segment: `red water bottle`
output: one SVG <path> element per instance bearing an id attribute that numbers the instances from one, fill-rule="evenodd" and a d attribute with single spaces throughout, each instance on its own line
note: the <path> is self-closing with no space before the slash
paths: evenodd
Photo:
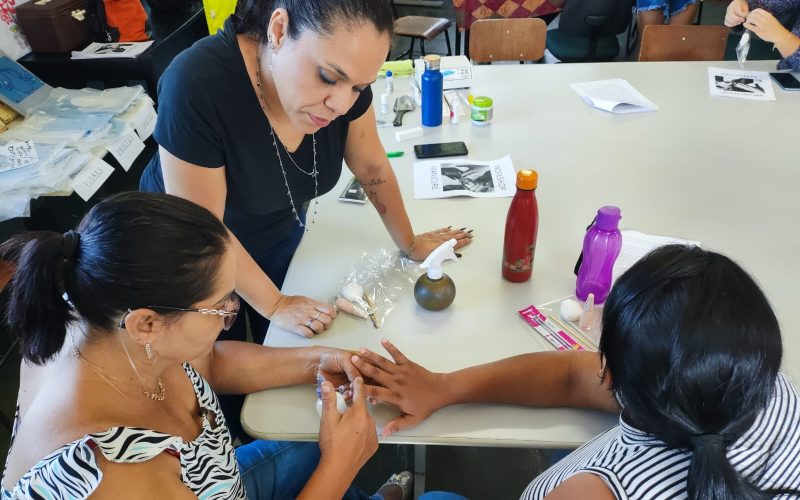
<path id="1" fill-rule="evenodd" d="M 506 221 L 502 268 L 502 276 L 507 280 L 513 282 L 523 282 L 531 278 L 532 273 L 538 227 L 538 207 L 535 192 L 538 182 L 538 175 L 536 171 L 530 170 L 522 170 L 517 172 L 516 183 L 517 191 L 511 202 Z"/>

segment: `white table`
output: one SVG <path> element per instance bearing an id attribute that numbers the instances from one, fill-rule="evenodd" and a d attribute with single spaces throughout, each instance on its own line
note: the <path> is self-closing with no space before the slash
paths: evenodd
<path id="1" fill-rule="evenodd" d="M 800 278 L 798 219 L 800 215 L 800 163 L 797 152 L 800 93 L 788 93 L 775 86 L 777 101 L 764 103 L 708 96 L 707 63 L 611 63 L 589 64 L 483 66 L 475 68 L 474 92 L 495 98 L 494 124 L 481 128 L 465 122 L 427 130 L 424 138 L 396 143 L 393 128 L 379 129 L 386 150 L 405 150 L 405 157 L 392 160 L 416 232 L 449 225 L 474 227 L 475 239 L 459 262 L 444 267 L 457 285 L 457 299 L 449 309 L 436 313 L 424 311 L 414 302 L 411 287 L 378 332 L 370 324 L 341 315 L 330 330 L 309 341 L 273 327 L 265 340 L 269 346 L 326 345 L 352 349 L 363 346 L 380 351 L 379 339 L 386 336 L 415 361 L 434 371 L 449 371 L 525 352 L 551 349 L 515 313 L 526 305 L 544 303 L 573 293 L 575 278 L 572 272 L 586 226 L 599 206 L 613 204 L 622 208 L 621 227 L 700 241 L 703 247 L 723 252 L 741 263 L 763 286 L 785 330 L 785 370 L 795 382 L 800 381 L 800 312 L 797 289 Z M 533 168 L 539 171 L 540 224 L 533 279 L 523 284 L 508 283 L 499 276 L 504 224 L 510 198 L 414 200 L 412 185 L 413 143 L 465 140 L 474 159 L 487 160 L 510 154 L 517 169 Z M 420 425 L 383 441 L 398 443 L 531 447 L 575 447 L 615 423 L 615 417 L 591 411 L 568 409 L 533 409 L 500 405 L 458 405 L 441 410 Z M 361 253 L 394 247 L 373 207 L 343 203 L 335 200 L 350 176 L 346 168 L 337 188 L 321 198 L 317 220 L 301 242 L 282 291 L 324 299 L 334 295 L 346 272 L 357 262 Z M 254 436 L 273 439 L 316 440 L 318 429 L 314 388 L 306 386 L 265 391 L 248 396 L 242 415 L 243 427 Z M 616 116 L 589 107 L 567 86 L 571 82 L 623 77 L 661 108 L 658 112 Z M 395 413 L 384 406 L 374 410 L 379 425 Z M 748 69 L 773 70 L 775 62 L 753 62 Z M 418 111 L 406 115 L 404 129 L 419 123 Z M 395 95 L 407 87 L 401 79 Z"/>

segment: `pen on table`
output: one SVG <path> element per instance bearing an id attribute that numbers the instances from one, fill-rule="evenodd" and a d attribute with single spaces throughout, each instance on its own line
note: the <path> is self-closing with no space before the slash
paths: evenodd
<path id="1" fill-rule="evenodd" d="M 388 159 L 389 158 L 394 158 L 401 157 L 405 154 L 404 153 L 403 151 L 391 151 L 386 153 Z"/>

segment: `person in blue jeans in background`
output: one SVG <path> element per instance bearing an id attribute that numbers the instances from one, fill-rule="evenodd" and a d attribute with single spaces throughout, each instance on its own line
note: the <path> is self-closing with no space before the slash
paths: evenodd
<path id="1" fill-rule="evenodd" d="M 693 24 L 696 19 L 699 7 L 698 0 L 636 0 L 637 12 L 637 21 L 639 33 L 643 33 L 647 25 L 661 25 L 665 24 L 674 25 L 686 25 Z"/>

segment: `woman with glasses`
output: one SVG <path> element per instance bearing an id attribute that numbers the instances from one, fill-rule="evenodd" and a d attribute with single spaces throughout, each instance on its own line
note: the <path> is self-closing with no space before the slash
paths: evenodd
<path id="1" fill-rule="evenodd" d="M 522 495 L 521 499 L 663 499 L 724 500 L 780 498 L 800 499 L 800 396 L 790 381 L 781 373 L 782 343 L 778 321 L 761 289 L 745 271 L 725 256 L 698 248 L 674 245 L 660 248 L 643 258 L 618 279 L 604 305 L 600 354 L 584 351 L 530 353 L 446 374 L 433 373 L 407 359 L 395 346 L 383 341 L 394 362 L 364 349 L 352 360 L 361 373 L 383 385 L 367 387 L 367 396 L 399 406 L 403 414 L 383 428 L 386 434 L 415 425 L 438 409 L 451 404 L 485 402 L 547 407 L 579 407 L 619 414 L 619 424 L 596 437 L 534 479 Z"/>
<path id="2" fill-rule="evenodd" d="M 18 236 L 0 246 L 0 255 L 17 267 L 10 286 L 6 323 L 22 350 L 21 380 L 11 445 L 0 490 L 2 500 L 30 498 L 192 498 L 213 499 L 272 498 L 341 498 L 361 465 L 377 450 L 376 426 L 365 407 L 362 380 L 349 361 L 349 353 L 327 348 L 277 349 L 235 341 L 215 342 L 221 330 L 230 327 L 240 307 L 234 288 L 237 265 L 231 239 L 224 225 L 206 209 L 174 196 L 130 192 L 108 198 L 93 207 L 74 232 L 36 232 Z M 278 386 L 314 383 L 318 373 L 324 377 L 321 392 L 324 403 L 319 444 L 257 441 L 234 449 L 215 393 L 242 394 Z M 334 386 L 352 382 L 352 406 L 342 415 L 336 412 Z"/>

